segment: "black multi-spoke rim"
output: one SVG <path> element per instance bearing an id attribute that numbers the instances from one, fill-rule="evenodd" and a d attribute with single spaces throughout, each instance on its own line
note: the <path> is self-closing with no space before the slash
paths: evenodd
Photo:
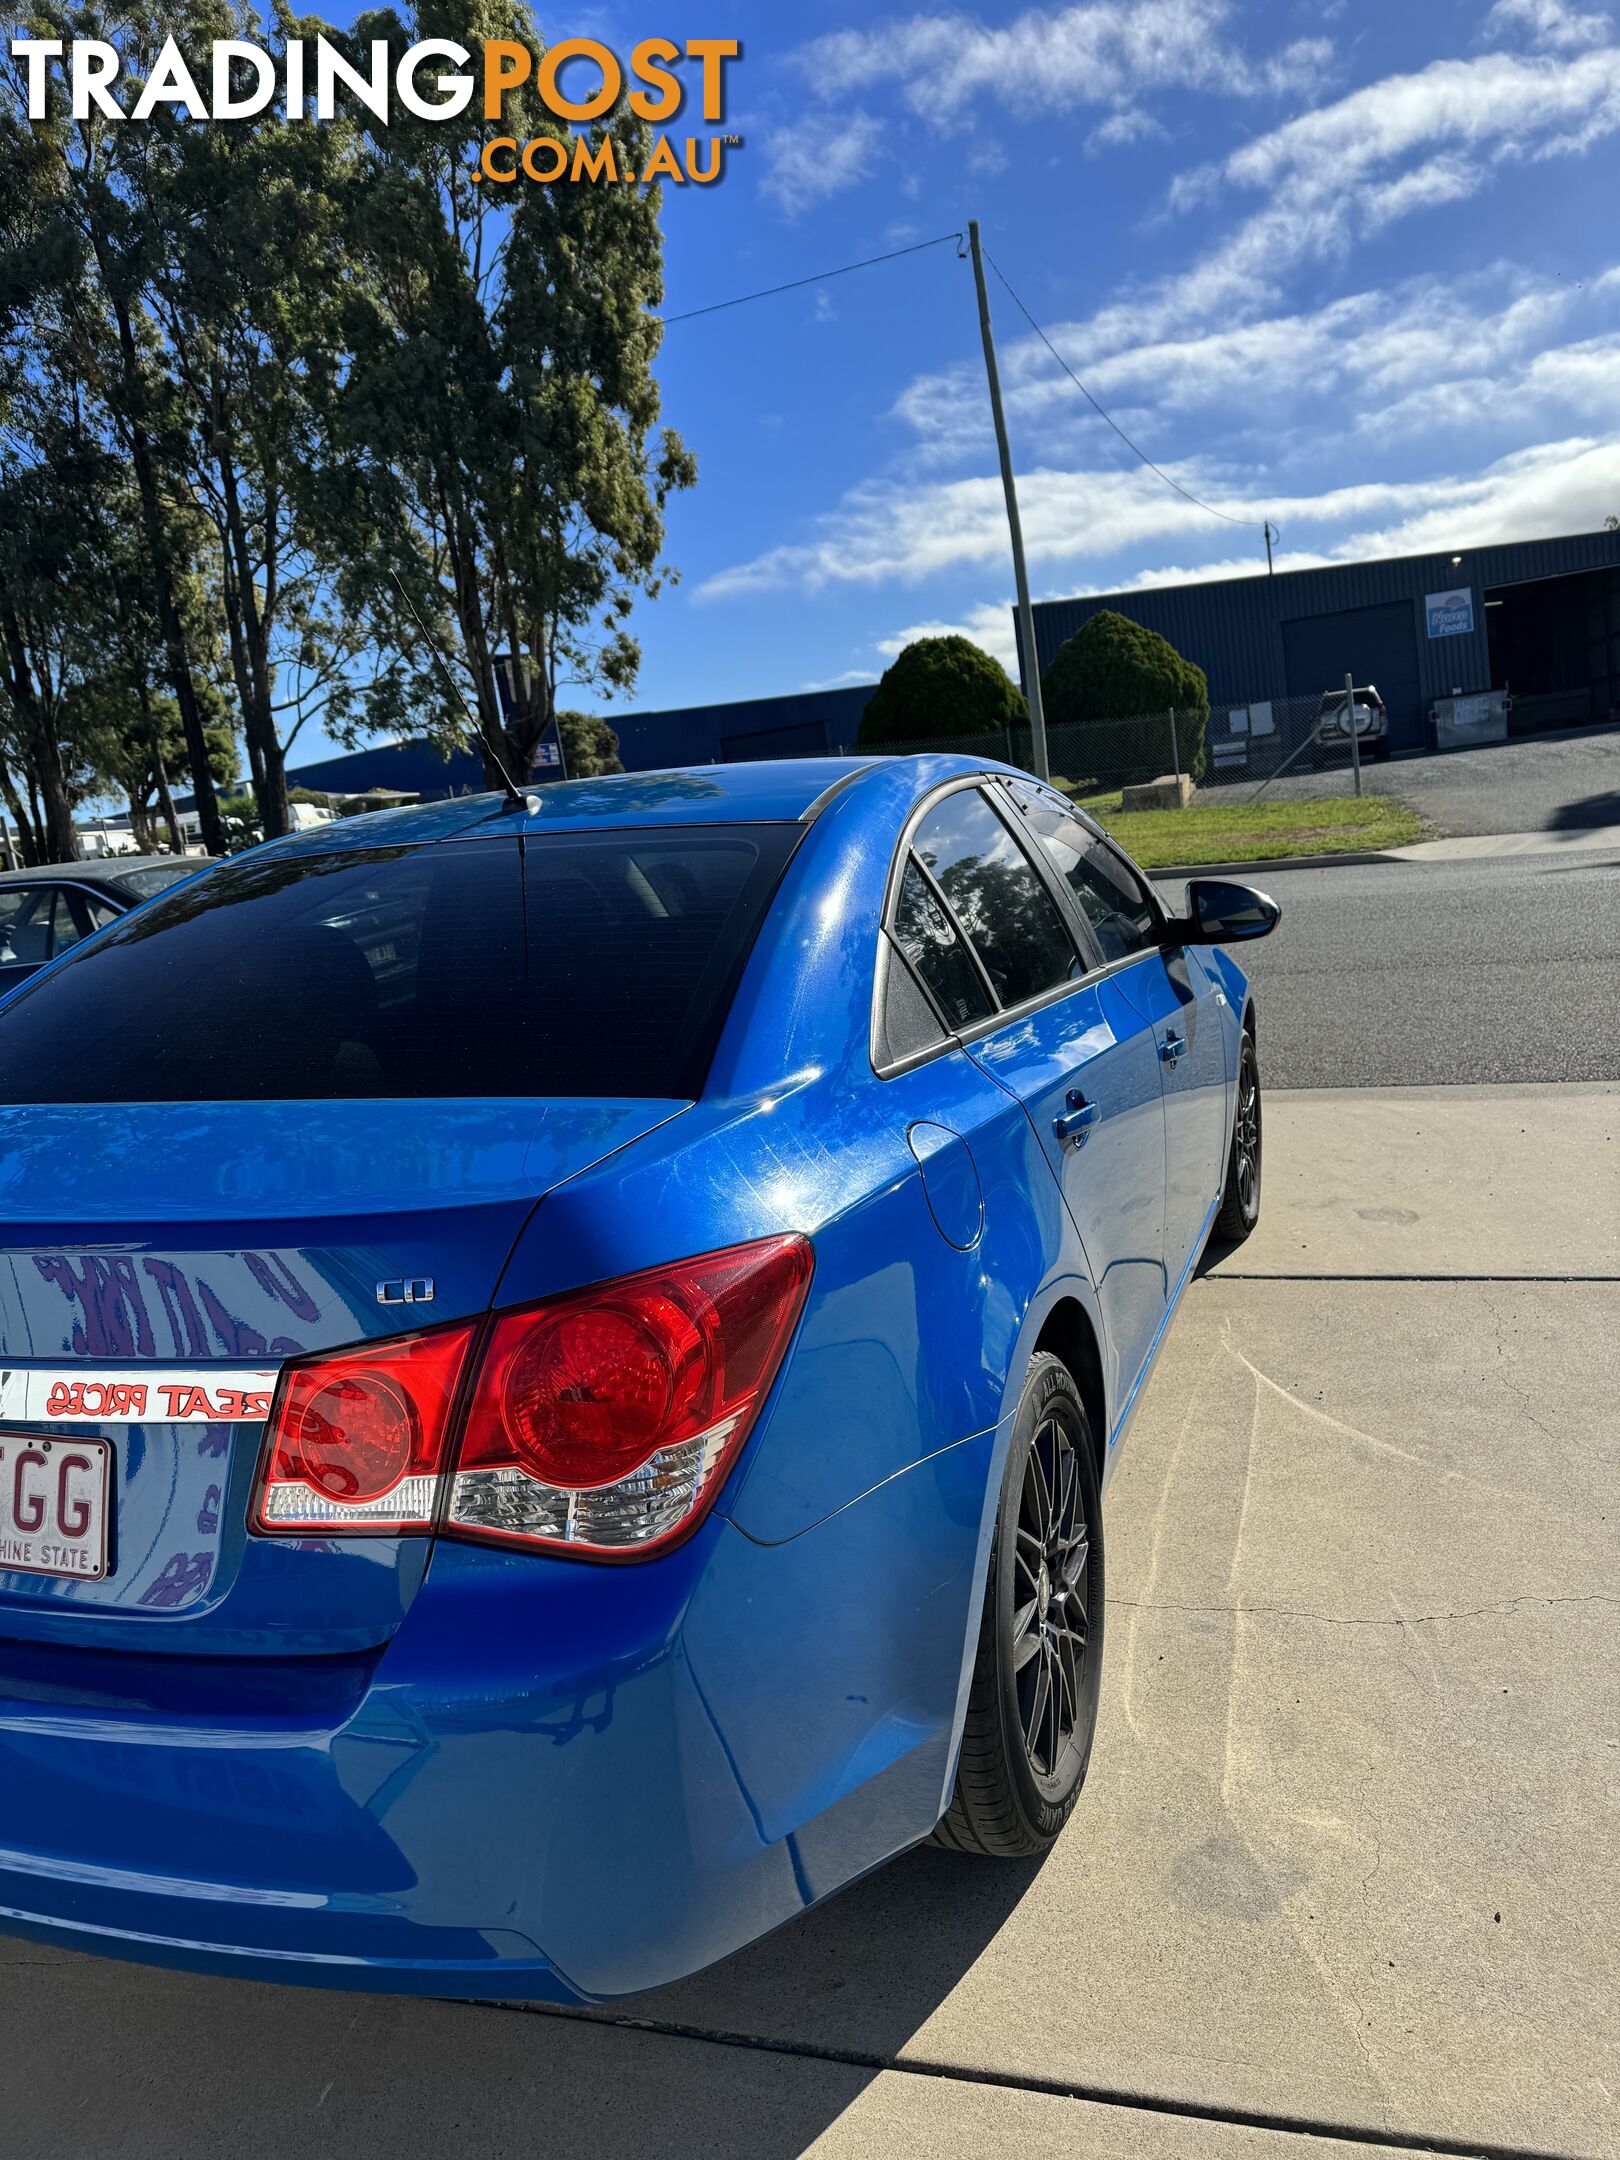
<path id="1" fill-rule="evenodd" d="M 1260 1170 L 1260 1102 L 1257 1076 L 1252 1061 L 1245 1058 L 1241 1071 L 1235 1135 L 1235 1166 L 1239 1197 L 1246 1216 L 1253 1214 L 1257 1205 Z"/>
<path id="2" fill-rule="evenodd" d="M 1078 1463 L 1070 1435 L 1059 1421 L 1050 1417 L 1035 1434 L 1024 1468 L 1015 1543 L 1012 1637 L 1014 1673 L 1020 1720 L 1030 1767 L 1042 1787 L 1062 1787 L 1076 1733 L 1088 1642 L 1088 1568 L 1090 1541 Z"/>

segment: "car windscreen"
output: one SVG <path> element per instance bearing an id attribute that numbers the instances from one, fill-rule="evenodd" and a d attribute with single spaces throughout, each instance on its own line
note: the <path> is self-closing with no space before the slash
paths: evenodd
<path id="1" fill-rule="evenodd" d="M 698 1093 L 735 978 L 798 831 L 792 826 L 616 831 L 331 853 L 250 855 L 139 909 L 85 950 L 19 993 L 0 1016 L 0 1103 L 82 1103 L 434 1097 L 690 1096 Z"/>

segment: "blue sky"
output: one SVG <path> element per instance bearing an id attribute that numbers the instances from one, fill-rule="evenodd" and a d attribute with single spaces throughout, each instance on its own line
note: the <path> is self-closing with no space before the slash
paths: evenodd
<path id="1" fill-rule="evenodd" d="M 1208 0 L 1085 0 L 1074 6 L 882 13 L 845 0 L 715 6 L 683 22 L 618 4 L 547 22 L 554 35 L 741 35 L 727 124 L 746 138 L 720 186 L 669 191 L 665 216 L 670 313 L 943 233 L 978 215 L 989 249 L 1069 362 L 1159 464 L 1245 525 L 1205 516 L 1135 462 L 991 287 L 1036 598 L 1264 568 L 1262 518 L 1281 527 L 1280 567 L 1597 527 L 1620 503 L 1620 24 L 1595 0 L 1331 0 L 1324 6 Z M 667 416 L 697 452 L 701 480 L 670 516 L 669 553 L 681 583 L 636 613 L 644 666 L 632 710 L 872 679 L 910 634 L 961 628 L 1011 663 L 1011 577 L 969 268 L 945 247 L 744 308 L 669 326 L 660 370 Z"/>

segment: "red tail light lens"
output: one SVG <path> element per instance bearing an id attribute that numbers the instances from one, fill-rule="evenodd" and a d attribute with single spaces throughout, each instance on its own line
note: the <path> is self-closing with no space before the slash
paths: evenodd
<path id="1" fill-rule="evenodd" d="M 432 1530 L 438 1508 L 441 1467 L 459 1382 L 477 1326 L 471 1323 L 285 1366 L 275 1395 L 253 1522 L 259 1531 L 300 1535 L 423 1532 Z"/>
<path id="2" fill-rule="evenodd" d="M 482 1358 L 451 1490 L 445 1528 L 459 1535 L 601 1558 L 632 1558 L 665 1548 L 697 1527 L 741 1447 L 780 1364 L 808 1290 L 813 1256 L 805 1239 L 782 1236 L 679 1262 L 498 1317 Z"/>

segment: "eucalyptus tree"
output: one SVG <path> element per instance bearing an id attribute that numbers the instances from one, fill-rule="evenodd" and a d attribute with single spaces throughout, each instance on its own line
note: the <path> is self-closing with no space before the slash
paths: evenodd
<path id="1" fill-rule="evenodd" d="M 151 307 L 175 390 L 189 484 L 217 536 L 221 601 L 259 822 L 267 837 L 290 829 L 285 757 L 299 730 L 315 711 L 339 729 L 357 694 L 366 628 L 336 605 L 333 529 L 317 524 L 305 479 L 329 455 L 322 428 L 343 363 L 342 298 L 351 275 L 343 200 L 359 146 L 344 118 L 317 125 L 287 125 L 272 111 L 252 121 L 183 130 L 154 186 L 153 202 L 166 238 L 153 272 Z M 243 34 L 248 25 L 220 7 L 213 35 Z M 273 25 L 272 50 L 283 50 L 291 19 L 281 14 Z"/>
<path id="2" fill-rule="evenodd" d="M 656 362 L 663 286 L 659 188 L 578 180 L 498 188 L 474 172 L 487 139 L 557 137 L 571 161 L 576 138 L 529 86 L 507 91 L 503 116 L 486 121 L 476 97 L 460 116 L 424 120 L 396 110 L 388 123 L 360 114 L 366 147 L 342 194 L 355 277 L 343 287 L 345 367 L 330 383 L 330 456 L 312 477 L 328 526 L 345 535 L 345 597 L 400 647 L 379 674 L 367 711 L 374 722 L 409 706 L 447 731 L 459 724 L 433 653 L 414 637 L 419 614 L 476 717 L 492 782 L 495 744 L 508 768 L 527 773 L 565 685 L 621 693 L 634 683 L 640 651 L 628 627 L 634 601 L 663 584 L 664 508 L 671 493 L 694 482 L 695 463 L 675 432 L 661 427 Z M 511 39 L 540 54 L 538 29 L 522 0 L 424 0 L 409 25 L 390 9 L 363 15 L 340 42 L 356 62 L 380 39 L 394 56 L 417 38 L 446 38 L 476 51 L 485 38 Z M 651 132 L 621 106 L 589 129 L 589 151 L 611 139 L 619 171 L 644 170 Z"/>
<path id="3" fill-rule="evenodd" d="M 176 537 L 187 508 L 182 480 L 184 415 L 152 313 L 153 292 L 167 240 L 157 203 L 188 123 L 161 106 L 140 126 L 112 119 L 92 103 L 77 119 L 59 88 L 40 121 L 17 121 L 0 139 L 0 196 L 23 189 L 31 245 L 10 248 L 0 279 L 27 323 L 23 366 L 38 390 L 70 390 L 104 420 L 109 441 L 129 464 L 134 510 L 147 558 L 166 676 L 180 712 L 204 845 L 216 853 L 223 837 L 209 767 L 205 711 L 183 603 L 187 567 Z M 95 35 L 119 47 L 127 84 L 138 86 L 170 33 L 188 40 L 227 34 L 213 8 L 190 5 L 136 6 L 106 20 L 96 10 L 41 0 L 27 20 L 30 34 L 64 40 Z M 20 113 L 26 89 L 14 61 L 0 58 L 0 75 Z"/>
<path id="4" fill-rule="evenodd" d="M 8 808 L 18 824 L 25 850 L 36 860 L 75 861 L 82 852 L 72 813 L 87 777 L 74 741 L 69 695 L 74 679 L 75 632 L 61 598 L 71 579 L 76 536 L 61 495 L 42 468 L 17 461 L 0 481 L 0 756 L 9 780 Z"/>

